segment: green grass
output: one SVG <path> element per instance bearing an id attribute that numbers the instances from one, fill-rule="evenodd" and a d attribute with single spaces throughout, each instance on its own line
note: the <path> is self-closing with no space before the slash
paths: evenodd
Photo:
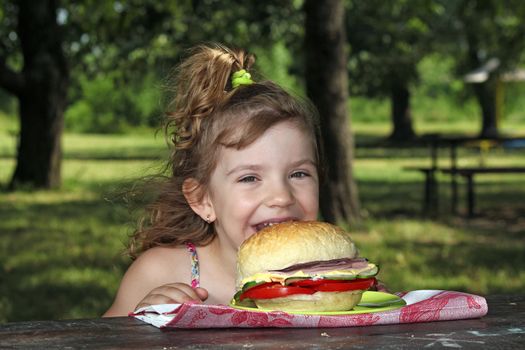
<path id="1" fill-rule="evenodd" d="M 107 307 L 128 261 L 122 254 L 131 227 L 130 214 L 119 195 L 128 175 L 149 167 L 148 162 L 132 161 L 88 161 L 66 160 L 64 164 L 64 185 L 61 190 L 5 193 L 0 193 L 0 231 L 3 238 L 0 242 L 0 308 L 2 321 L 15 320 L 63 318 L 74 318 L 98 315 Z M 0 167 L 12 165 L 12 161 L 0 160 Z"/>
<path id="2" fill-rule="evenodd" d="M 105 135 L 83 134 L 72 134 L 66 133 L 63 138 L 64 158 L 69 159 L 104 159 L 108 160 L 125 159 L 163 159 L 167 153 L 164 148 L 165 143 L 162 131 L 155 135 L 154 131 L 150 131 L 150 133 L 126 135 Z M 0 157 L 9 158 L 13 157 L 15 153 L 16 138 L 14 133 L 10 134 L 0 134 Z"/>
<path id="3" fill-rule="evenodd" d="M 62 192 L 7 195 L 3 195 L 0 213 L 3 234 L 7 234 L 0 244 L 1 257 L 0 261 L 1 269 L 0 303 L 4 320 L 16 320 L 84 317 L 97 314 L 106 306 L 112 295 L 119 276 L 124 268 L 124 260 L 118 256 L 124 240 L 123 212 L 89 192 L 68 193 Z"/>
<path id="4" fill-rule="evenodd" d="M 26 191 L 0 192 L 0 322 L 26 320 L 95 317 L 104 312 L 111 302 L 121 277 L 130 261 L 121 254 L 134 225 L 134 218 L 121 195 L 123 189 L 130 187 L 138 177 L 158 170 L 165 152 L 163 138 L 141 133 L 136 135 L 107 136 L 66 134 L 64 139 L 63 186 L 60 190 L 30 192 Z M 424 149 L 390 148 L 358 148 L 354 166 L 365 220 L 351 230 L 363 255 L 382 265 L 380 276 L 393 291 L 420 289 L 451 289 L 483 294 L 492 293 L 520 293 L 525 287 L 525 207 L 523 200 L 525 180 L 518 176 L 480 176 L 477 180 L 478 208 L 483 215 L 471 220 L 447 214 L 450 197 L 447 177 L 441 177 L 441 213 L 433 220 L 420 216 L 423 176 L 402 169 L 405 165 L 428 164 L 428 151 Z M 10 133 L 0 131 L 0 185 L 6 184 L 13 170 L 14 138 Z M 357 122 L 352 125 L 360 138 L 367 139 L 380 139 L 388 133 L 388 124 L 383 122 Z M 489 164 L 524 164 L 524 152 L 493 149 L 484 160 Z M 479 156 L 475 149 L 461 150 L 461 162 L 479 162 Z M 447 131 L 469 131 L 473 125 L 462 121 L 455 124 L 446 124 Z M 459 205 L 464 210 L 463 196 Z"/>

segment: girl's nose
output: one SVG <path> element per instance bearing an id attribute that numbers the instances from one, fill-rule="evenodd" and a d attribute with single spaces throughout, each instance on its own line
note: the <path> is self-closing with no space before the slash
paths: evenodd
<path id="1" fill-rule="evenodd" d="M 283 207 L 288 206 L 295 203 L 295 197 L 292 190 L 291 186 L 289 184 L 280 182 L 272 185 L 272 187 L 268 189 L 268 194 L 266 204 L 271 207 L 274 206 L 279 206 Z"/>

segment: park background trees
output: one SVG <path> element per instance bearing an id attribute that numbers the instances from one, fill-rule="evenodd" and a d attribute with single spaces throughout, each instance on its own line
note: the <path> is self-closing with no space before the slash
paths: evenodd
<path id="1" fill-rule="evenodd" d="M 466 98 L 469 89 L 480 105 L 479 134 L 486 136 L 497 134 L 496 101 L 498 83 L 502 74 L 523 64 L 525 3 L 515 0 L 464 0 L 451 2 L 444 0 L 400 0 L 386 3 L 378 1 L 331 0 L 314 4 L 308 1 L 217 1 L 207 0 L 177 1 L 133 0 L 108 2 L 43 0 L 36 5 L 25 0 L 2 0 L 0 32 L 0 86 L 19 101 L 17 113 L 19 119 L 17 163 L 9 187 L 53 188 L 60 185 L 61 136 L 63 131 L 103 133 L 125 132 L 130 128 L 155 126 L 161 113 L 161 84 L 185 48 L 202 41 L 218 41 L 247 48 L 258 55 L 261 74 L 314 99 L 321 110 L 328 146 L 326 155 L 345 155 L 329 159 L 329 167 L 335 175 L 341 164 L 340 159 L 348 159 L 344 168 L 349 171 L 332 179 L 334 183 L 324 191 L 328 205 L 323 205 L 323 215 L 329 220 L 358 218 L 359 214 L 357 191 L 353 186 L 351 163 L 353 139 L 350 121 L 352 114 L 338 97 L 330 107 L 330 90 L 317 86 L 323 72 L 338 87 L 346 74 L 350 101 L 357 96 L 375 97 L 386 96 L 391 101 L 392 139 L 404 142 L 417 137 L 413 122 L 417 117 L 411 112 L 412 96 L 420 87 L 421 63 L 436 54 L 450 62 L 450 74 L 463 88 L 453 90 Z M 333 25 L 344 17 L 346 44 L 324 45 L 322 30 Z M 496 59 L 498 64 L 485 81 L 470 85 L 462 83 L 462 77 Z M 314 65 L 313 60 L 329 56 L 347 57 L 346 72 L 340 62 Z M 319 17 L 332 6 L 344 6 L 344 13 Z M 12 106 L 11 101 L 4 92 L 2 106 Z M 308 15 L 315 16 L 314 25 L 308 26 Z M 340 87 L 341 97 L 346 92 Z"/>

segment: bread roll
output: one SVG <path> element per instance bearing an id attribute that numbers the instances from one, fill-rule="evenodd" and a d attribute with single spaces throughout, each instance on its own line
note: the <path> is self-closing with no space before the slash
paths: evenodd
<path id="1" fill-rule="evenodd" d="M 363 292 L 362 290 L 352 290 L 354 291 L 338 292 L 317 292 L 313 294 L 297 294 L 279 298 L 267 299 L 256 299 L 254 301 L 258 308 L 269 310 L 276 310 L 288 312 L 328 312 L 347 311 L 353 309 L 361 300 Z"/>
<path id="2" fill-rule="evenodd" d="M 239 248 L 237 266 L 238 270 L 237 279 L 238 284 L 245 278 L 257 273 L 282 269 L 296 264 L 314 261 L 323 261 L 344 258 L 355 258 L 358 252 L 348 233 L 337 226 L 322 222 L 310 221 L 312 222 L 287 222 L 268 227 L 255 234 L 245 241 Z"/>

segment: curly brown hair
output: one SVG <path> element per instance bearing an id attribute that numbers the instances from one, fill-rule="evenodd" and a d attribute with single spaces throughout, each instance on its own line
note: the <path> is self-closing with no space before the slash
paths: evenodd
<path id="1" fill-rule="evenodd" d="M 206 191 L 211 175 L 217 164 L 221 147 L 240 149 L 247 147 L 271 127 L 283 121 L 291 121 L 310 136 L 316 153 L 317 165 L 321 174 L 321 143 L 316 109 L 307 100 L 293 96 L 271 81 L 264 81 L 232 88 L 231 77 L 234 72 L 243 69 L 249 70 L 255 60 L 254 56 L 241 49 L 231 49 L 218 44 L 200 45 L 190 51 L 190 55 L 181 64 L 176 72 L 172 91 L 175 96 L 168 106 L 167 116 L 164 129 L 172 147 L 169 163 L 170 176 L 166 177 L 157 197 L 146 209 L 147 213 L 130 241 L 129 252 L 133 258 L 148 249 L 157 246 L 176 246 L 190 242 L 199 245 L 205 245 L 212 241 L 216 235 L 213 223 L 209 224 L 192 210 L 183 190 L 185 180 L 194 179 L 199 185 L 191 189 L 197 192 L 197 198 Z"/>

